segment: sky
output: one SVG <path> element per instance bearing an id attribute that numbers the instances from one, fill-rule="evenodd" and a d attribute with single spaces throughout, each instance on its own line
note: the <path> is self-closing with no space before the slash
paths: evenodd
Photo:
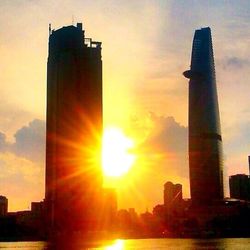
<path id="1" fill-rule="evenodd" d="M 163 186 L 166 181 L 183 184 L 184 197 L 189 197 L 187 140 L 188 130 L 188 82 L 181 73 L 189 68 L 193 35 L 195 30 L 207 26 L 211 27 L 212 33 L 223 142 L 225 178 L 226 187 L 228 182 L 228 176 L 237 173 L 248 173 L 247 157 L 250 153 L 250 83 L 250 5 L 248 0 L 202 0 L 140 0 L 136 1 L 114 0 L 70 0 L 53 1 L 45 0 L 0 0 L 0 7 L 0 122 L 0 194 L 9 197 L 9 211 L 23 210 L 30 208 L 30 202 L 42 200 L 44 196 L 44 178 L 46 87 L 46 67 L 48 52 L 48 23 L 55 29 L 82 21 L 87 36 L 102 42 L 104 105 L 104 127 L 112 126 L 121 128 L 127 136 L 135 139 L 137 157 L 131 171 L 119 181 L 119 207 L 134 207 L 140 212 L 151 209 L 157 204 L 163 204 Z"/>

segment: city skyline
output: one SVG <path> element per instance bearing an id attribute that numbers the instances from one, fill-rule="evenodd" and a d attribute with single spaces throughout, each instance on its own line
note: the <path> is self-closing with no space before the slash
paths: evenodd
<path id="1" fill-rule="evenodd" d="M 113 126 L 121 128 L 131 138 L 136 136 L 136 144 L 140 159 L 146 160 L 149 164 L 138 172 L 139 165 L 137 161 L 133 167 L 140 175 L 135 174 L 129 183 L 126 178 L 131 177 L 132 171 L 124 177 L 122 190 L 124 199 L 120 200 L 120 207 L 135 207 L 140 211 L 145 211 L 147 207 L 152 208 L 153 204 L 162 203 L 161 187 L 167 180 L 183 184 L 184 198 L 189 196 L 187 149 L 187 84 L 180 74 L 189 66 L 191 46 L 193 31 L 201 26 L 211 26 L 213 33 L 217 78 L 224 145 L 225 165 L 229 175 L 240 172 L 248 174 L 247 159 L 249 147 L 249 117 L 248 99 L 249 87 L 246 81 L 249 77 L 249 51 L 247 44 L 249 37 L 246 13 L 249 7 L 245 1 L 238 3 L 217 3 L 213 0 L 210 5 L 191 2 L 185 8 L 185 2 L 181 1 L 166 3 L 158 0 L 155 4 L 140 1 L 136 4 L 121 2 L 121 5 L 111 2 L 109 11 L 101 1 L 97 4 L 86 2 L 82 3 L 78 2 L 72 7 L 67 1 L 61 1 L 67 8 L 55 14 L 55 7 L 48 2 L 36 3 L 22 1 L 19 5 L 15 2 L 9 3 L 5 2 L 1 3 L 2 17 L 0 30 L 2 42 L 1 52 L 2 56 L 1 64 L 4 73 L 1 77 L 2 101 L 0 116 L 1 144 L 1 163 L 2 171 L 0 190 L 10 201 L 10 210 L 26 209 L 31 200 L 41 200 L 44 195 L 44 165 L 46 58 L 47 52 L 48 25 L 51 21 L 53 29 L 71 23 L 72 12 L 81 20 L 90 37 L 96 37 L 102 41 L 105 49 L 103 55 L 104 65 L 104 106 L 105 126 Z M 152 176 L 152 170 L 158 173 L 153 181 L 147 177 Z M 198 15 L 205 8 L 209 11 L 203 16 Z M 140 197 L 139 193 L 148 193 L 148 197 Z M 129 197 L 131 190 L 135 192 L 135 197 Z M 22 17 L 17 22 L 16 17 L 17 13 Z M 133 183 L 136 183 L 138 190 L 134 190 Z M 150 201 L 149 197 L 155 197 L 155 201 Z M 34 16 L 38 18 L 37 22 L 33 22 Z M 139 8 L 141 15 L 136 14 Z M 101 15 L 96 18 L 97 11 Z"/>

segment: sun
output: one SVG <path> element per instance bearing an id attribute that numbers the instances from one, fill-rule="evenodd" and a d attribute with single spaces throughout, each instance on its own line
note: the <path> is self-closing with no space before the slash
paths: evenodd
<path id="1" fill-rule="evenodd" d="M 103 171 L 105 176 L 114 177 L 119 177 L 127 173 L 133 164 L 135 160 L 135 155 L 130 152 L 133 148 L 134 144 L 133 140 L 124 135 L 123 131 L 118 128 L 112 128 L 106 128 L 104 131 L 102 143 L 102 165 Z"/>

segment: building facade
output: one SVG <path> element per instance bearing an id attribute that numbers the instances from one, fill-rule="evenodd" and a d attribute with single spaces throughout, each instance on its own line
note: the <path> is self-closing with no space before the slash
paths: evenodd
<path id="1" fill-rule="evenodd" d="M 99 196 L 101 192 L 102 185 L 101 156 L 100 158 L 102 126 L 102 72 L 101 43 L 85 37 L 85 33 L 82 28 L 82 24 L 78 22 L 77 26 L 69 26 L 50 31 L 49 42 L 49 51 L 47 67 L 47 127 L 46 150 L 46 195 L 45 199 L 46 207 L 46 212 L 48 216 L 48 227 L 56 232 L 73 231 L 89 231 L 96 229 L 98 222 L 98 209 L 100 201 Z"/>
<path id="2" fill-rule="evenodd" d="M 237 174 L 229 177 L 230 196 L 232 198 L 243 200 L 250 200 L 250 176 L 245 174 Z"/>
<path id="3" fill-rule="evenodd" d="M 3 217 L 7 215 L 8 211 L 8 199 L 4 196 L 0 196 L 0 217 Z"/>
<path id="4" fill-rule="evenodd" d="M 181 203 L 182 201 L 182 185 L 180 184 L 172 184 L 174 183 L 167 181 L 164 185 L 164 206 L 168 207 L 171 206 L 172 206 L 177 203 Z"/>
<path id="5" fill-rule="evenodd" d="M 189 78 L 189 159 L 190 181 L 190 187 L 192 202 L 192 204 L 205 204 L 213 202 L 215 200 L 223 199 L 224 195 L 223 188 L 223 173 L 222 150 L 222 142 L 218 101 L 216 85 L 215 70 L 211 32 L 210 28 L 206 27 L 195 31 L 192 48 L 191 69 L 183 73 L 186 78 Z"/>

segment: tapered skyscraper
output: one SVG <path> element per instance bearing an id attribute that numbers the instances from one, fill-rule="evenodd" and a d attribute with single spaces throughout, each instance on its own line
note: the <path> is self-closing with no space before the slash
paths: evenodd
<path id="1" fill-rule="evenodd" d="M 184 72 L 184 76 L 190 79 L 189 84 L 189 159 L 190 181 L 191 196 L 193 204 L 208 204 L 212 202 L 223 198 L 223 174 L 222 151 L 222 139 L 221 134 L 219 112 L 215 73 L 211 32 L 210 28 L 208 27 L 195 31 L 192 48 L 191 69 Z"/>
<path id="2" fill-rule="evenodd" d="M 87 231 L 96 230 L 98 222 L 99 197 L 101 193 L 102 183 L 102 179 L 100 159 L 100 140 L 102 132 L 102 74 L 101 43 L 92 41 L 90 38 L 85 38 L 84 31 L 80 22 L 75 26 L 64 27 L 55 31 L 50 30 L 49 43 L 49 52 L 47 68 L 47 130 L 46 153 L 46 203 L 49 228 L 57 232 Z"/>

